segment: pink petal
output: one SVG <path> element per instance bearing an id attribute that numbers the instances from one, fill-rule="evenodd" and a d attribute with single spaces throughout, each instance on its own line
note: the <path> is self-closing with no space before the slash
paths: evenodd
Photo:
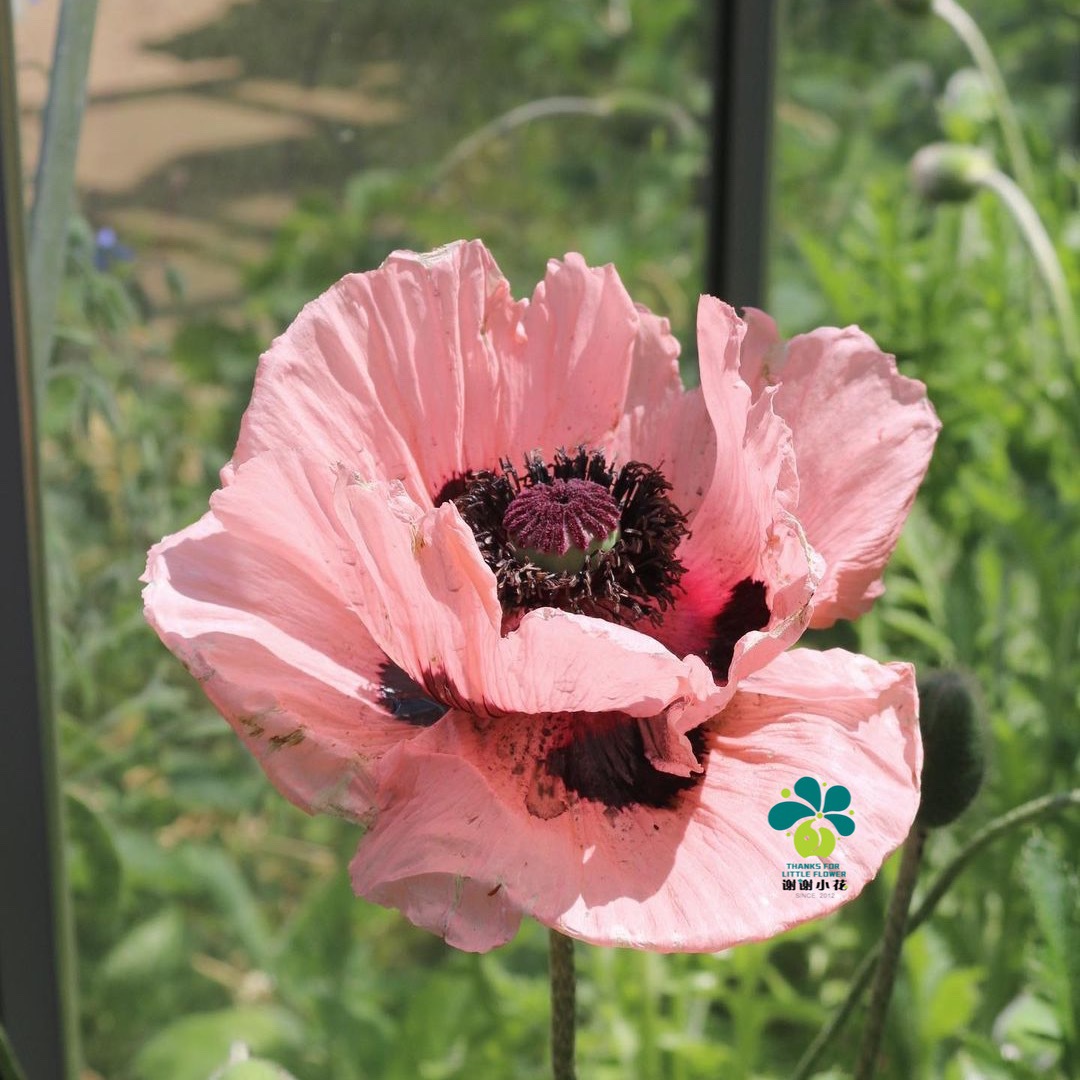
<path id="1" fill-rule="evenodd" d="M 254 458 L 239 469 L 232 484 L 212 497 L 211 510 L 198 522 L 152 548 L 144 578 L 146 616 L 166 645 L 182 660 L 284 794 L 308 812 L 325 810 L 360 819 L 371 806 L 370 764 L 389 747 L 416 730 L 391 717 L 381 701 L 379 668 L 387 659 L 346 603 L 352 571 L 342 554 L 343 538 L 332 509 L 333 473 L 324 466 L 286 452 Z"/>
<path id="2" fill-rule="evenodd" d="M 926 471 L 940 425 L 921 382 L 899 375 L 894 360 L 855 326 L 842 330 L 823 328 L 781 343 L 772 320 L 759 312 L 747 312 L 753 335 L 744 348 L 744 369 L 756 393 L 765 393 L 767 385 L 778 384 L 773 404 L 792 429 L 800 488 L 797 514 L 813 547 L 823 555 L 828 568 L 815 596 L 811 627 L 827 627 L 840 618 L 853 618 L 866 611 L 883 590 L 881 576 Z"/>
<path id="3" fill-rule="evenodd" d="M 638 319 L 636 340 L 633 351 L 632 367 L 624 408 L 628 413 L 640 407 L 646 410 L 656 409 L 664 402 L 682 395 L 683 388 L 679 370 L 680 344 L 671 334 L 669 319 L 655 315 L 642 305 L 635 305 Z"/>
<path id="4" fill-rule="evenodd" d="M 235 467 L 263 449 L 297 447 L 384 480 L 401 480 L 411 498 L 426 509 L 446 482 L 471 469 L 495 469 L 503 457 L 519 464 L 526 453 L 538 449 L 549 455 L 559 446 L 607 446 L 626 409 L 678 393 L 677 347 L 665 322 L 633 304 L 613 267 L 589 268 L 578 254 L 551 263 L 531 302 L 516 302 L 487 248 L 475 241 L 454 244 L 427 255 L 396 251 L 376 272 L 348 276 L 310 304 L 262 358 L 232 464 L 222 474 L 227 483 Z"/>
<path id="5" fill-rule="evenodd" d="M 594 799 L 576 797 L 544 771 L 544 735 L 532 717 L 508 717 L 486 724 L 456 712 L 383 759 L 380 813 L 352 863 L 354 886 L 361 895 L 397 906 L 407 897 L 409 918 L 464 948 L 483 950 L 503 942 L 511 931 L 513 909 L 589 942 L 671 951 L 711 951 L 766 937 L 832 910 L 857 895 L 907 833 L 917 810 L 921 759 L 913 672 L 908 665 L 884 665 L 839 651 L 822 654 L 803 650 L 784 655 L 747 681 L 713 725 L 704 779 L 666 808 L 635 806 L 613 809 Z M 768 811 L 804 774 L 850 788 L 857 826 L 829 858 L 846 873 L 846 891 L 784 892 L 781 882 L 787 862 L 801 862 L 790 837 L 769 827 Z M 499 917 L 485 927 L 480 896 Z M 459 897 L 469 916 L 464 926 L 456 918 Z M 567 722 L 590 724 L 589 716 Z"/>
<path id="6" fill-rule="evenodd" d="M 338 461 L 385 479 L 401 479 L 413 498 L 428 506 L 442 483 L 467 469 L 492 467 L 507 450 L 513 403 L 507 401 L 506 366 L 521 349 L 518 325 L 523 305 L 513 303 L 508 285 L 487 249 L 478 242 L 454 244 L 427 255 L 396 251 L 377 271 L 345 277 L 306 308 L 262 358 L 232 464 L 238 465 L 263 449 L 301 447 L 331 463 Z"/>
<path id="7" fill-rule="evenodd" d="M 658 469 L 671 485 L 670 498 L 683 513 L 690 517 L 698 510 L 713 479 L 716 460 L 716 434 L 701 389 L 697 387 L 684 392 L 659 397 L 654 404 L 633 409 L 625 415 L 613 442 L 613 454 L 618 462 L 642 461 Z"/>
<path id="8" fill-rule="evenodd" d="M 552 260 L 523 315 L 521 327 L 524 338 L 519 360 L 506 366 L 510 438 L 503 451 L 515 459 L 536 448 L 548 456 L 558 447 L 601 446 L 619 424 L 624 410 L 642 319 L 613 267 L 589 268 L 579 254 L 568 254 L 564 262 Z M 641 371 L 637 391 L 650 384 L 650 376 Z"/>
<path id="9" fill-rule="evenodd" d="M 662 628 L 661 636 L 675 652 L 702 651 L 716 636 L 718 619 L 731 610 L 732 598 L 752 583 L 760 589 L 767 605 L 766 622 L 756 618 L 736 629 L 734 647 L 720 676 L 732 681 L 761 666 L 797 639 L 805 627 L 819 566 L 791 512 L 799 497 L 790 430 L 772 408 L 771 394 L 762 394 L 755 402 L 739 371 L 741 342 L 746 328 L 727 304 L 704 296 L 699 307 L 698 327 L 703 396 L 714 434 L 711 474 L 698 482 L 708 484 L 689 520 L 691 535 L 679 551 L 687 571 L 682 583 L 686 596 Z"/>
<path id="10" fill-rule="evenodd" d="M 494 575 L 482 558 L 471 532 L 452 503 L 426 513 L 398 486 L 362 482 L 341 473 L 337 484 L 337 515 L 358 556 L 356 588 L 351 604 L 381 648 L 433 697 L 481 716 L 521 713 L 622 710 L 636 716 L 656 716 L 674 701 L 695 703 L 690 713 L 697 718 L 717 709 L 731 693 L 717 689 L 700 659 L 680 660 L 654 639 L 624 626 L 547 608 L 530 611 L 504 637 Z"/>
<path id="11" fill-rule="evenodd" d="M 383 906 L 397 909 L 415 925 L 431 930 L 453 947 L 469 952 L 483 952 L 510 941 L 517 932 L 522 914 L 500 890 L 472 880 L 436 873 L 380 883 L 367 894 L 367 898 Z"/>

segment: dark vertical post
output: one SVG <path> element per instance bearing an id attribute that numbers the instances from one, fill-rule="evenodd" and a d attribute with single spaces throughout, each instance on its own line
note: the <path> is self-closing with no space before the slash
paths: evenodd
<path id="1" fill-rule="evenodd" d="M 776 11 L 776 0 L 715 0 L 714 99 L 712 130 L 708 247 L 706 267 L 706 291 L 737 306 L 758 305 L 764 302 L 772 125 Z"/>
<path id="2" fill-rule="evenodd" d="M 75 1019 L 66 1010 L 64 958 L 69 954 L 65 946 L 66 902 L 62 889 L 59 795 L 50 697 L 31 371 L 13 37 L 10 3 L 0 2 L 0 488 L 5 506 L 0 522 L 0 606 L 5 624 L 0 654 L 0 1017 L 29 1080 L 60 1080 L 69 1074 L 68 1054 L 74 1053 L 66 1025 Z"/>

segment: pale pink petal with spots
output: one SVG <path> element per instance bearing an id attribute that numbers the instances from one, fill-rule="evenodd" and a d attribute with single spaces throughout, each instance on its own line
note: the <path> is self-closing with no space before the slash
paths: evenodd
<path id="1" fill-rule="evenodd" d="M 808 919 L 823 916 L 857 895 L 906 836 L 917 809 L 921 755 L 913 674 L 909 665 L 881 665 L 850 653 L 800 650 L 783 656 L 743 685 L 728 708 L 708 729 L 704 780 L 683 790 L 669 789 L 670 804 L 650 806 L 643 787 L 636 802 L 619 809 L 571 790 L 563 776 L 585 791 L 591 781 L 587 767 L 568 772 L 527 717 L 486 722 L 458 713 L 383 759 L 380 813 L 351 866 L 358 893 L 381 902 L 407 896 L 409 918 L 462 948 L 482 951 L 499 944 L 512 932 L 509 914 L 517 909 L 573 936 L 596 943 L 673 951 L 714 951 L 742 941 L 766 938 Z M 791 893 L 781 886 L 788 862 L 801 862 L 790 837 L 768 825 L 768 810 L 804 775 L 849 788 L 856 825 L 850 836 L 840 838 L 828 862 L 844 873 L 847 889 Z"/>
<path id="2" fill-rule="evenodd" d="M 144 594 L 146 616 L 165 644 L 182 660 L 278 786 L 291 799 L 308 811 L 327 810 L 360 819 L 371 806 L 370 763 L 414 729 L 392 717 L 382 701 L 380 667 L 387 660 L 350 604 L 352 568 L 344 550 L 348 542 L 333 510 L 334 473 L 325 465 L 289 452 L 260 456 L 241 467 L 232 484 L 214 495 L 209 512 L 197 523 L 157 544 L 149 553 Z"/>

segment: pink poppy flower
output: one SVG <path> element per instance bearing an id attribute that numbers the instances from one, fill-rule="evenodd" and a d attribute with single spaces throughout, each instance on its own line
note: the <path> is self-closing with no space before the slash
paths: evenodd
<path id="1" fill-rule="evenodd" d="M 782 344 L 769 317 L 703 297 L 698 314 L 701 388 L 684 391 L 667 322 L 631 302 L 613 267 L 589 268 L 577 254 L 552 263 L 530 301 L 514 301 L 490 253 L 476 241 L 421 255 L 398 251 L 376 272 L 348 276 L 308 306 L 262 358 L 234 455 L 203 519 L 152 548 L 146 574 L 146 615 L 288 798 L 307 811 L 339 813 L 366 829 L 351 869 L 355 890 L 467 950 L 486 950 L 511 938 L 523 914 L 588 942 L 666 950 L 713 950 L 772 935 L 854 897 L 908 832 L 918 805 L 921 756 L 913 670 L 840 651 L 787 650 L 805 630 L 866 611 L 923 474 L 939 427 L 924 391 L 858 330 L 822 329 Z M 856 815 L 828 858 L 847 886 L 793 890 L 781 880 L 801 858 L 769 811 L 801 777 L 846 786 Z"/>

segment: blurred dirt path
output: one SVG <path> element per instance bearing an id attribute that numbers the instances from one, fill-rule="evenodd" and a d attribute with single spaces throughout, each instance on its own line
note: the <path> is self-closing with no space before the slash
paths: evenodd
<path id="1" fill-rule="evenodd" d="M 295 202 L 297 192 L 287 164 L 306 152 L 304 144 L 333 135 L 342 143 L 350 142 L 359 127 L 395 123 L 403 111 L 391 95 L 398 75 L 389 64 L 360 66 L 355 87 L 310 86 L 298 70 L 293 79 L 266 78 L 246 71 L 239 55 L 184 59 L 169 44 L 210 27 L 237 7 L 258 5 L 251 0 L 100 0 L 90 71 L 88 102 L 76 171 L 80 205 L 95 228 L 112 228 L 140 261 L 140 280 L 155 303 L 178 314 L 226 305 L 240 294 L 240 267 L 265 252 L 274 229 Z M 21 0 L 15 25 L 24 173 L 30 183 L 37 155 L 59 0 Z M 245 188 L 240 178 L 240 166 L 258 171 L 260 183 Z M 179 303 L 170 282 L 183 281 L 184 295 Z"/>

